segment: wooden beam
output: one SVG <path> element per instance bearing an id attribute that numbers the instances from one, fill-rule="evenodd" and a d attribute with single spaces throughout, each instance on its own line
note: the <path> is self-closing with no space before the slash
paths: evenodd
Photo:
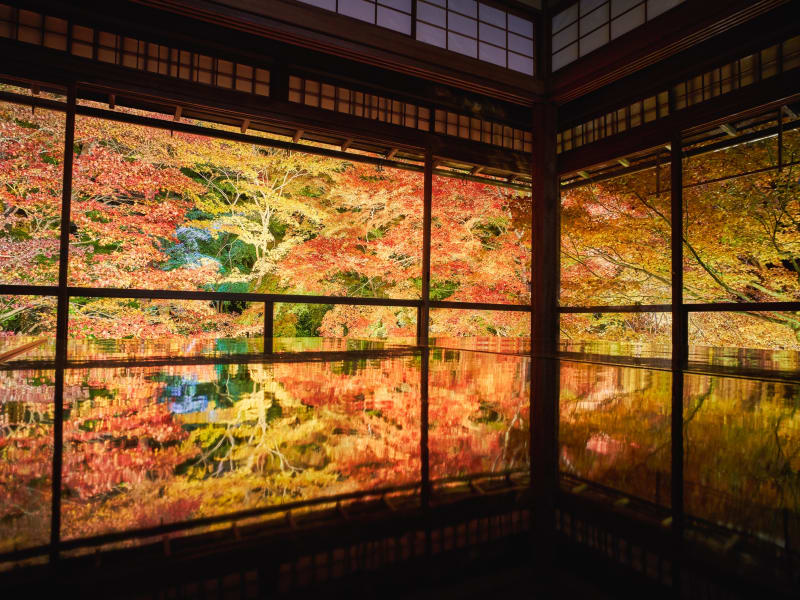
<path id="1" fill-rule="evenodd" d="M 116 102 L 116 98 L 115 94 L 109 94 L 108 99 L 108 103 L 109 109 L 114 110 L 115 108 Z"/>
<path id="2" fill-rule="evenodd" d="M 182 113 L 182 107 L 179 105 L 176 107 L 173 119 L 175 121 L 179 121 L 181 117 Z"/>
<path id="3" fill-rule="evenodd" d="M 389 160 L 393 159 L 396 155 L 399 149 L 395 148 L 391 148 L 385 155 L 385 157 Z"/>
<path id="4" fill-rule="evenodd" d="M 798 115 L 788 106 L 783 104 L 782 109 L 787 116 L 791 119 L 797 119 Z"/>
<path id="5" fill-rule="evenodd" d="M 340 148 L 343 152 L 348 150 L 350 146 L 351 146 L 353 142 L 353 138 L 346 138 L 342 143 Z"/>
<path id="6" fill-rule="evenodd" d="M 242 122 L 240 130 L 242 134 L 245 134 L 249 128 L 250 123 L 250 119 L 244 119 Z"/>
<path id="7" fill-rule="evenodd" d="M 329 138 L 335 144 L 348 137 L 381 148 L 398 148 L 400 152 L 413 152 L 421 159 L 423 148 L 431 146 L 435 155 L 464 164 L 483 164 L 499 171 L 528 174 L 530 166 L 529 154 L 470 140 L 437 135 L 410 127 L 404 127 L 272 98 L 246 97 L 234 90 L 216 89 L 210 96 L 206 86 L 185 80 L 171 79 L 149 72 L 131 72 L 116 65 L 79 59 L 66 53 L 55 55 L 49 50 L 27 45 L 22 52 L 20 43 L 0 37 L 0 55 L 18 55 L 18 60 L 4 63 L 3 70 L 6 75 L 65 85 L 74 79 L 80 79 L 81 97 L 105 103 L 109 94 L 117 94 L 117 105 L 148 111 L 171 112 L 177 104 L 183 107 L 182 118 L 214 121 L 238 128 L 244 118 L 251 118 L 251 129 L 256 127 L 284 135 L 300 130 Z"/>
<path id="8" fill-rule="evenodd" d="M 292 139 L 293 143 L 297 143 L 301 139 L 304 134 L 304 130 L 303 129 L 299 129 L 295 131 L 295 132 Z"/>
<path id="9" fill-rule="evenodd" d="M 738 133 L 734 126 L 728 123 L 723 124 L 718 127 L 721 131 L 731 137 L 737 137 Z"/>
<path id="10" fill-rule="evenodd" d="M 474 176 L 478 175 L 483 171 L 484 167 L 482 166 L 476 166 L 471 169 L 470 174 Z"/>
<path id="11" fill-rule="evenodd" d="M 747 116 L 757 111 L 775 109 L 800 98 L 796 83 L 800 68 L 796 68 L 759 82 L 674 112 L 667 116 L 626 131 L 563 153 L 559 155 L 559 172 L 563 174 L 573 173 L 604 161 L 657 147 L 671 148 L 671 138 L 675 130 L 686 133 L 703 128 L 711 127 Z"/>
<path id="12" fill-rule="evenodd" d="M 630 162 L 628 159 L 624 158 L 620 158 L 617 162 L 622 166 L 624 167 L 628 167 L 630 166 Z"/>

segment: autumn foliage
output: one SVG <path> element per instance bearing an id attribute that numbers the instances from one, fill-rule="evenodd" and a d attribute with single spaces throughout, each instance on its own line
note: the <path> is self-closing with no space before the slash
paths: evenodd
<path id="1" fill-rule="evenodd" d="M 71 286 L 175 290 L 245 291 L 407 299 L 421 297 L 423 175 L 418 173 L 223 140 L 78 116 L 76 120 L 70 230 L 68 282 Z M 431 298 L 525 304 L 530 298 L 530 198 L 510 189 L 439 177 L 434 184 Z M 64 115 L 4 103 L 0 107 L 0 200 L 3 210 L 0 226 L 0 280 L 4 283 L 57 284 Z M 70 305 L 69 334 L 77 338 L 161 338 L 165 336 L 230 337 L 258 335 L 263 329 L 263 306 L 239 302 L 141 301 L 74 297 Z M 284 336 L 328 336 L 391 337 L 416 335 L 416 312 L 402 308 L 380 310 L 336 305 L 316 311 L 298 304 L 277 312 L 275 328 Z M 510 314 L 433 319 L 434 335 L 528 335 Z M 6 331 L 51 332 L 55 322 L 41 311 L 12 301 L 1 317 Z"/>
<path id="2" fill-rule="evenodd" d="M 800 137 L 794 128 L 783 135 L 782 168 L 778 168 L 778 137 L 773 135 L 758 136 L 760 129 L 739 131 L 757 140 L 707 152 L 703 146 L 687 146 L 683 167 L 684 301 L 692 303 L 729 302 L 733 311 L 737 302 L 793 301 L 800 298 L 800 234 L 797 225 L 800 214 L 800 170 L 796 163 L 800 153 Z M 561 304 L 574 306 L 669 304 L 671 299 L 669 162 L 610 179 L 572 187 L 562 195 Z M 690 343 L 707 346 L 729 346 L 800 350 L 800 321 L 796 313 L 772 311 L 742 313 L 697 313 L 690 318 Z M 620 314 L 563 315 L 562 338 L 569 341 L 590 340 L 642 343 L 669 343 L 671 321 L 656 313 L 640 313 L 634 317 Z"/>

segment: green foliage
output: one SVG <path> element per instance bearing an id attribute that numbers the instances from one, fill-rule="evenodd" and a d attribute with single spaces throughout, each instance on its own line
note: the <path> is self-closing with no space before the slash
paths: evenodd
<path id="1" fill-rule="evenodd" d="M 281 304 L 276 311 L 275 320 L 275 337 L 318 337 L 324 315 L 334 307 L 329 304 Z"/>
<path id="2" fill-rule="evenodd" d="M 436 301 L 444 300 L 454 294 L 459 289 L 459 283 L 455 280 L 444 280 L 446 281 L 432 279 L 430 282 L 430 299 Z M 421 288 L 421 279 L 420 281 L 420 290 Z"/>

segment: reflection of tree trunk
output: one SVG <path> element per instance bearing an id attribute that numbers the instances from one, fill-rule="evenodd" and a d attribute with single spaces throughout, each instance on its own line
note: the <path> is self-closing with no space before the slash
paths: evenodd
<path id="1" fill-rule="evenodd" d="M 515 424 L 519 419 L 519 410 L 517 410 L 508 427 L 504 435 L 504 442 L 502 451 L 497 457 L 494 462 L 492 467 L 492 471 L 495 471 L 499 462 L 501 461 L 506 462 L 506 458 L 508 450 L 508 446 L 510 438 L 510 434 Z"/>
<path id="2" fill-rule="evenodd" d="M 709 382 L 708 390 L 698 398 L 697 403 L 691 412 L 688 416 L 684 416 L 683 425 L 684 455 L 684 464 L 689 463 L 689 452 L 691 448 L 691 441 L 689 437 L 689 424 L 698 413 L 704 402 L 712 395 L 715 380 L 712 377 Z"/>

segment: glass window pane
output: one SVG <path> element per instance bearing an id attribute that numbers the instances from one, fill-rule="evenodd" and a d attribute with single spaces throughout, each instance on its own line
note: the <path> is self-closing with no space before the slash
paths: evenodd
<path id="1" fill-rule="evenodd" d="M 451 11 L 456 11 L 459 13 L 475 18 L 477 17 L 477 2 L 474 0 L 448 0 L 448 9 Z"/>
<path id="2" fill-rule="evenodd" d="M 461 15 L 450 13 L 448 17 L 448 29 L 472 38 L 477 38 L 477 21 L 473 19 L 461 16 Z"/>
<path id="3" fill-rule="evenodd" d="M 403 33 L 410 35 L 411 31 L 411 19 L 410 15 L 386 8 L 378 7 L 377 20 L 378 25 Z"/>
<path id="4" fill-rule="evenodd" d="M 552 69 L 555 71 L 565 66 L 578 58 L 578 45 L 577 42 L 569 46 L 554 54 L 552 58 Z"/>
<path id="5" fill-rule="evenodd" d="M 433 177 L 431 244 L 431 300 L 526 304 L 530 302 L 531 235 L 530 231 L 531 197 L 529 193 L 515 189 L 492 186 L 470 181 L 439 176 Z"/>
<path id="6" fill-rule="evenodd" d="M 411 11 L 412 0 L 378 0 L 378 4 L 392 8 L 396 10 L 401 11 L 406 13 L 410 13 Z"/>
<path id="7" fill-rule="evenodd" d="M 796 226 L 800 211 L 800 198 L 796 184 L 798 170 L 796 166 L 777 170 L 777 142 L 775 136 L 702 154 L 693 154 L 691 149 L 683 162 L 684 176 L 684 299 L 688 302 L 762 302 L 795 300 L 800 299 L 800 232 Z"/>
<path id="8" fill-rule="evenodd" d="M 625 13 L 611 21 L 611 38 L 614 39 L 645 23 L 645 6 L 642 4 L 635 8 Z"/>
<path id="9" fill-rule="evenodd" d="M 534 67 L 532 58 L 521 56 L 512 52 L 508 52 L 508 68 L 514 70 L 531 75 L 533 75 L 533 71 Z"/>
<path id="10" fill-rule="evenodd" d="M 480 22 L 480 40 L 504 48 L 506 47 L 506 31 Z"/>
<path id="11" fill-rule="evenodd" d="M 560 470 L 581 480 L 598 483 L 635 497 L 651 501 L 662 506 L 670 506 L 671 460 L 671 374 L 664 371 L 566 361 L 561 361 L 559 448 Z"/>
<path id="12" fill-rule="evenodd" d="M 634 313 L 565 313 L 560 316 L 560 346 L 562 351 L 586 354 L 597 354 L 611 356 L 629 356 L 659 358 L 669 357 L 671 353 L 671 335 L 672 321 L 670 312 L 636 312 Z"/>
<path id="13" fill-rule="evenodd" d="M 263 352 L 264 303 L 233 301 L 165 300 L 70 297 L 68 356 L 72 359 L 121 358 L 143 358 Z"/>
<path id="14" fill-rule="evenodd" d="M 470 56 L 477 59 L 477 41 L 454 33 L 450 32 L 448 34 L 448 49 L 456 52 Z"/>
<path id="15" fill-rule="evenodd" d="M 626 12 L 638 5 L 641 5 L 644 9 L 644 4 L 643 0 L 611 0 L 611 17 L 614 18 L 625 12 Z"/>
<path id="16" fill-rule="evenodd" d="M 481 42 L 479 46 L 479 59 L 488 62 L 504 67 L 506 66 L 506 51 L 498 47 Z"/>
<path id="17" fill-rule="evenodd" d="M 336 10 L 336 0 L 298 0 L 301 2 L 329 10 L 334 11 Z"/>
<path id="18" fill-rule="evenodd" d="M 608 22 L 608 17 L 607 6 L 593 11 L 580 18 L 579 22 L 580 28 L 580 35 L 584 36 L 596 29 L 603 24 Z"/>
<path id="19" fill-rule="evenodd" d="M 555 15 L 552 19 L 552 32 L 558 32 L 566 26 L 578 20 L 578 4 L 574 4 Z"/>
<path id="20" fill-rule="evenodd" d="M 508 14 L 508 28 L 510 32 L 529 38 L 533 38 L 533 23 L 530 21 L 516 16 L 512 14 Z"/>
<path id="21" fill-rule="evenodd" d="M 647 0 L 647 8 L 648 20 L 652 19 L 658 16 L 683 2 L 685 0 Z"/>
<path id="22" fill-rule="evenodd" d="M 590 306 L 670 303 L 671 295 L 670 250 L 670 214 L 668 190 L 669 164 L 663 166 L 562 190 L 561 261 L 561 304 L 568 306 Z"/>
<path id="23" fill-rule="evenodd" d="M 580 15 L 583 16 L 588 14 L 605 4 L 607 4 L 607 0 L 579 0 L 580 11 Z"/>
<path id="24" fill-rule="evenodd" d="M 447 309 L 431 308 L 430 313 L 430 343 L 440 347 L 520 353 L 529 348 L 531 325 L 530 313 L 526 311 L 502 311 L 459 309 Z"/>
<path id="25" fill-rule="evenodd" d="M 794 312 L 781 311 L 719 312 L 689 312 L 688 328 L 690 348 L 694 359 L 706 363 L 717 364 L 721 359 L 726 366 L 732 366 L 728 359 L 735 358 L 742 366 L 767 369 L 790 370 L 800 368 L 800 339 L 798 335 L 800 331 L 800 315 Z"/>
<path id="26" fill-rule="evenodd" d="M 417 18 L 430 24 L 442 27 L 446 27 L 447 20 L 446 11 L 440 8 L 431 5 L 426 2 L 417 2 Z"/>
<path id="27" fill-rule="evenodd" d="M 580 55 L 583 56 L 591 52 L 609 42 L 609 25 L 605 25 L 580 39 Z"/>
<path id="28" fill-rule="evenodd" d="M 55 285 L 58 281 L 58 276 L 65 117 L 63 113 L 0 102 L 0 219 L 0 284 Z"/>
<path id="29" fill-rule="evenodd" d="M 482 3 L 479 3 L 479 17 L 480 21 L 505 29 L 506 25 L 506 14 L 505 12 Z"/>
<path id="30" fill-rule="evenodd" d="M 423 174 L 221 140 L 80 117 L 77 121 L 73 213 L 74 229 L 70 258 L 69 281 L 74 286 L 344 295 L 413 298 L 420 294 Z"/>
<path id="31" fill-rule="evenodd" d="M 362 306 L 331 304 L 275 303 L 274 334 L 276 338 L 348 338 L 385 339 L 410 342 L 416 340 L 416 307 L 408 307 Z"/>
<path id="32" fill-rule="evenodd" d="M 0 295 L 0 352 L 3 356 L 2 362 L 11 362 L 17 360 L 30 360 L 55 359 L 56 309 L 57 301 L 56 297 L 40 296 Z"/>
<path id="33" fill-rule="evenodd" d="M 417 22 L 416 30 L 417 32 L 417 40 L 443 48 L 446 48 L 446 31 L 437 27 L 434 27 L 421 22 Z"/>
<path id="34" fill-rule="evenodd" d="M 525 38 L 509 33 L 508 36 L 508 49 L 527 56 L 533 56 L 533 40 Z"/>
<path id="35" fill-rule="evenodd" d="M 374 1 L 360 0 L 338 0 L 338 10 L 340 14 L 358 19 L 367 22 L 374 23 L 375 19 L 375 5 Z"/>

